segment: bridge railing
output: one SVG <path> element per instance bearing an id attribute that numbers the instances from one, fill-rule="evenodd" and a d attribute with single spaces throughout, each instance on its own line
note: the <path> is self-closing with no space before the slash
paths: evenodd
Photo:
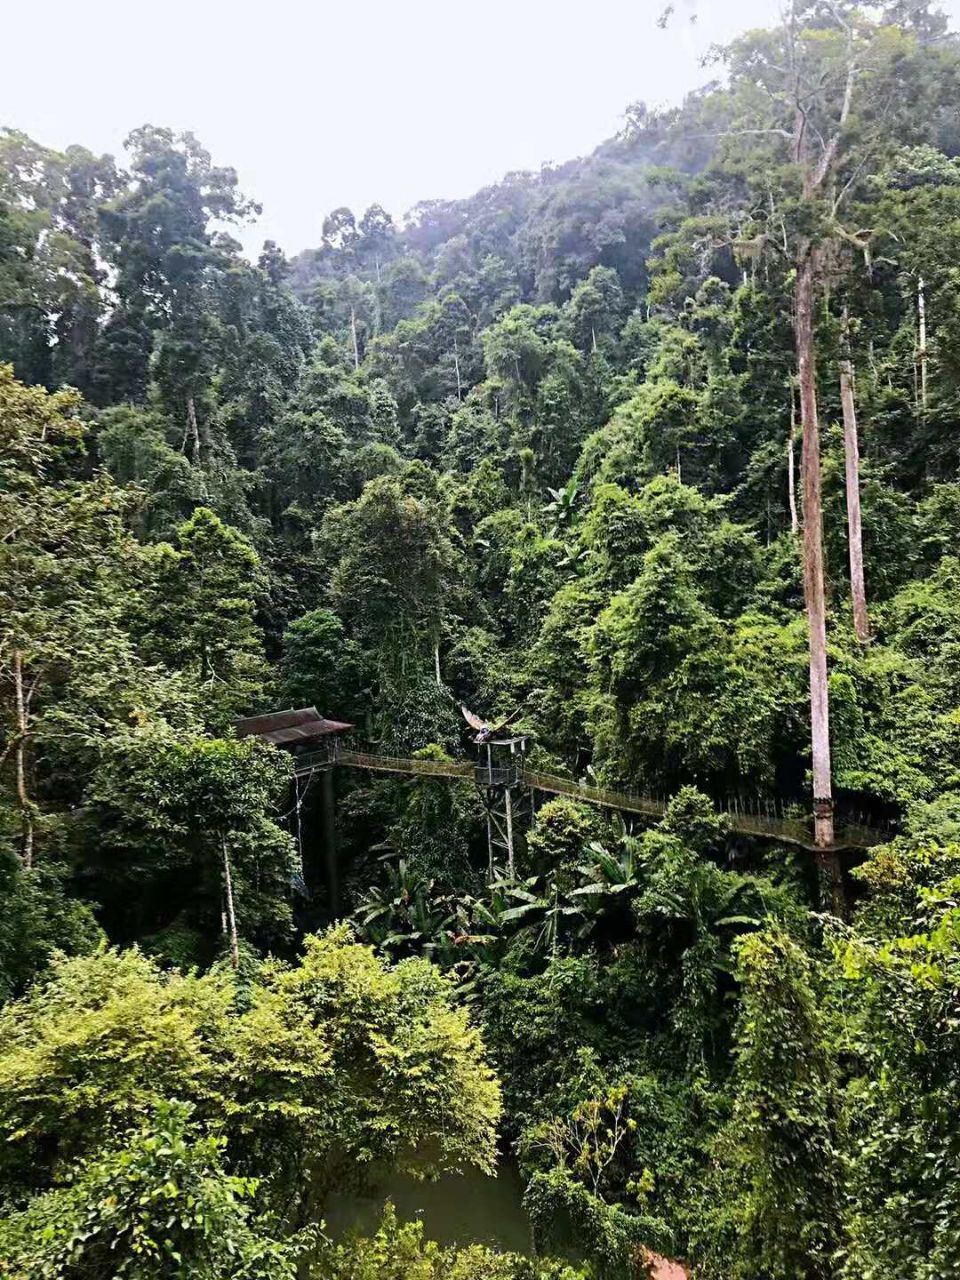
<path id="1" fill-rule="evenodd" d="M 412 758 L 348 750 L 337 744 L 295 756 L 295 773 L 303 774 L 335 764 L 381 772 L 472 781 L 481 788 L 503 788 L 524 785 L 535 790 L 568 796 L 589 803 L 649 817 L 661 817 L 668 806 L 663 798 L 581 784 L 577 781 L 528 769 L 519 764 L 506 768 L 479 767 L 471 762 Z M 810 819 L 774 816 L 735 809 L 728 812 L 731 828 L 740 833 L 775 839 L 810 850 L 814 848 Z M 835 847 L 868 849 L 889 838 L 889 834 L 860 824 L 837 820 Z"/>
<path id="2" fill-rule="evenodd" d="M 573 780 L 526 770 L 523 778 L 529 787 L 551 793 L 571 796 L 600 806 L 648 816 L 663 816 L 668 805 L 663 799 L 639 794 L 583 785 Z M 809 849 L 814 848 L 812 826 L 810 819 L 780 817 L 738 810 L 729 814 L 732 829 L 741 833 L 777 839 Z M 888 834 L 864 825 L 838 820 L 836 824 L 835 846 L 851 848 L 870 848 L 889 838 Z"/>
<path id="3" fill-rule="evenodd" d="M 307 774 L 315 770 L 331 766 L 336 762 L 336 752 L 327 746 L 305 752 L 301 752 L 293 756 L 294 772 L 297 775 Z"/>
<path id="4" fill-rule="evenodd" d="M 661 816 L 666 810 L 663 802 L 655 798 L 632 793 L 625 793 L 603 788 L 583 785 L 576 781 L 525 769 L 524 781 L 530 788 L 547 792 L 566 795 L 599 805 L 650 816 Z"/>
<path id="5" fill-rule="evenodd" d="M 522 782 L 524 777 L 516 767 L 498 768 L 479 766 L 474 769 L 474 780 L 476 785 L 481 788 L 512 788 L 517 786 Z"/>
<path id="6" fill-rule="evenodd" d="M 369 769 L 377 771 L 447 778 L 472 778 L 474 773 L 474 765 L 468 762 L 407 758 L 339 749 L 336 754 L 336 763 L 344 766 Z"/>

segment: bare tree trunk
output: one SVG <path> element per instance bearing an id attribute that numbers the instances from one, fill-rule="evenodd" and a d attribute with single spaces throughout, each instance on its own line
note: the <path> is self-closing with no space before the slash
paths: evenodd
<path id="1" fill-rule="evenodd" d="M 223 874 L 232 968 L 237 969 L 239 965 L 239 947 L 233 891 L 231 868 L 229 854 L 225 837 L 221 837 Z"/>
<path id="2" fill-rule="evenodd" d="M 919 333 L 919 351 L 921 394 L 921 406 L 924 412 L 927 408 L 928 398 L 927 326 L 926 319 L 925 285 L 921 275 L 918 279 L 917 293 Z"/>
<path id="3" fill-rule="evenodd" d="M 462 389 L 458 345 L 456 335 L 454 334 L 453 343 L 454 341 L 454 358 L 457 388 L 457 395 L 458 401 L 462 401 Z"/>
<path id="4" fill-rule="evenodd" d="M 201 456 L 201 446 L 198 422 L 193 394 L 187 396 L 187 406 L 188 428 L 192 446 L 192 457 L 194 464 L 199 464 Z"/>
<path id="5" fill-rule="evenodd" d="M 830 849 L 834 839 L 829 723 L 829 699 L 828 688 L 819 427 L 817 411 L 814 322 L 813 318 L 817 252 L 808 246 L 798 266 L 795 290 L 795 327 L 802 430 L 804 593 L 808 621 L 815 843 L 820 849 Z"/>
<path id="6" fill-rule="evenodd" d="M 355 370 L 358 370 L 360 362 L 359 357 L 358 342 L 356 322 L 355 307 L 351 304 L 351 329 L 353 354 Z"/>
<path id="7" fill-rule="evenodd" d="M 32 868 L 34 845 L 34 827 L 33 810 L 26 788 L 26 753 L 28 722 L 27 709 L 27 699 L 24 688 L 23 663 L 22 651 L 15 649 L 13 655 L 13 666 L 17 738 L 15 749 L 15 783 L 21 821 L 21 856 L 24 867 Z"/>
<path id="8" fill-rule="evenodd" d="M 440 663 L 439 646 L 439 642 L 435 640 L 433 650 L 436 683 L 438 687 L 442 687 L 442 681 Z"/>
<path id="9" fill-rule="evenodd" d="M 791 403 L 790 412 L 790 428 L 787 446 L 787 463 L 788 497 L 791 520 L 791 532 L 795 537 L 799 531 L 799 519 L 796 498 L 795 465 L 795 454 L 794 450 L 796 427 L 796 401 L 792 384 L 790 390 Z"/>
<path id="10" fill-rule="evenodd" d="M 870 635 L 864 578 L 861 522 L 858 431 L 854 395 L 852 362 L 848 359 L 841 361 L 840 384 L 844 426 L 845 472 L 851 589 L 856 639 L 863 644 L 869 643 Z"/>

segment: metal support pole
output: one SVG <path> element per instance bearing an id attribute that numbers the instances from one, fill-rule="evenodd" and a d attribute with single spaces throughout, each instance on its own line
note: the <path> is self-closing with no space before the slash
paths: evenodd
<path id="1" fill-rule="evenodd" d="M 299 872 L 301 885 L 305 884 L 305 875 L 302 834 L 302 817 L 301 813 L 302 801 L 300 786 L 300 778 L 295 773 L 294 778 L 295 805 L 296 835 Z"/>
<path id="2" fill-rule="evenodd" d="M 338 874 L 336 854 L 335 799 L 333 771 L 330 767 L 321 771 L 324 844 L 324 852 L 328 898 L 331 916 L 336 917 L 339 911 L 339 897 Z"/>
<path id="3" fill-rule="evenodd" d="M 508 841 L 509 871 L 512 879 L 515 875 L 515 864 L 513 832 L 512 793 L 508 786 L 505 796 L 505 801 Z M 516 753 L 516 740 L 510 740 L 511 767 L 515 767 Z"/>
<path id="4" fill-rule="evenodd" d="M 515 875 L 515 865 L 513 831 L 512 796 L 509 786 L 504 792 L 505 806 L 508 864 L 508 874 L 512 879 Z"/>

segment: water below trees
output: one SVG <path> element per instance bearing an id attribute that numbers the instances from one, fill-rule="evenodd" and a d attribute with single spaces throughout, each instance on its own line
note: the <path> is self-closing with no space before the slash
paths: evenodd
<path id="1" fill-rule="evenodd" d="M 495 1176 L 487 1176 L 470 1167 L 462 1174 L 449 1173 L 432 1182 L 419 1181 L 407 1176 L 389 1175 L 361 1193 L 335 1193 L 329 1197 L 324 1214 L 327 1233 L 336 1239 L 352 1230 L 373 1235 L 382 1216 L 385 1202 L 391 1199 L 401 1220 L 422 1220 L 425 1237 L 446 1246 L 479 1243 L 505 1250 L 525 1253 L 531 1251 L 531 1232 L 529 1220 L 522 1204 L 523 1186 L 515 1161 L 503 1159 Z"/>

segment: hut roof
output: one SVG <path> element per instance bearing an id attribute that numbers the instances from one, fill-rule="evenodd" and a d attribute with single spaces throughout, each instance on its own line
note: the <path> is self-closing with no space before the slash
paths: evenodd
<path id="1" fill-rule="evenodd" d="M 255 736 L 276 746 L 294 745 L 346 732 L 353 728 L 352 724 L 328 719 L 320 715 L 315 707 L 288 710 L 240 719 L 235 726 L 239 737 Z"/>

